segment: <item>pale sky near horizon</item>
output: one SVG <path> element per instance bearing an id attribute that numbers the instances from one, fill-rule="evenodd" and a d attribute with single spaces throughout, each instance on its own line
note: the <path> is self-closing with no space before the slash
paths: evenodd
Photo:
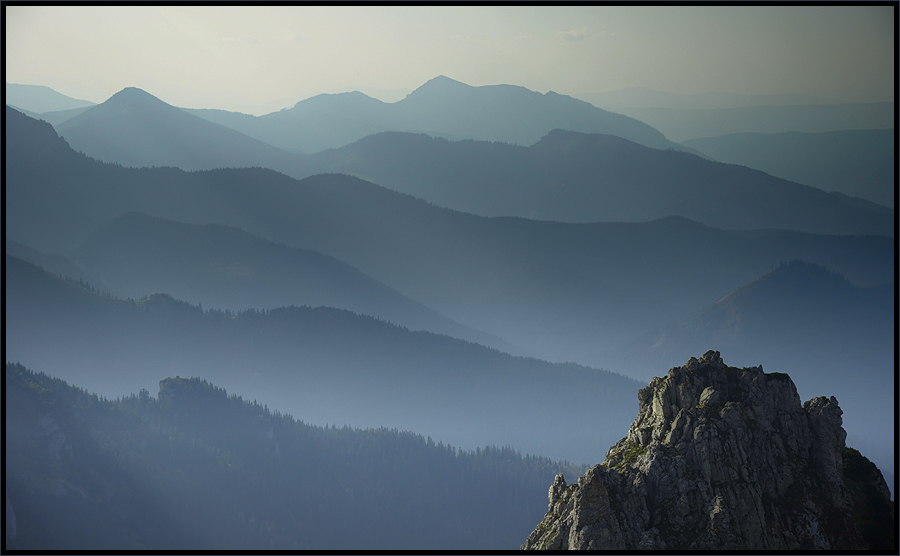
<path id="1" fill-rule="evenodd" d="M 6 82 L 48 86 L 66 95 L 99 103 L 127 86 L 139 87 L 173 105 L 194 108 L 217 108 L 261 114 L 317 94 L 359 90 L 383 100 L 394 100 L 440 74 L 471 85 L 514 84 L 543 93 L 549 90 L 574 95 L 641 86 L 676 93 L 731 92 L 750 94 L 813 94 L 853 102 L 894 100 L 894 6 L 277 6 L 100 6 L 6 6 Z"/>

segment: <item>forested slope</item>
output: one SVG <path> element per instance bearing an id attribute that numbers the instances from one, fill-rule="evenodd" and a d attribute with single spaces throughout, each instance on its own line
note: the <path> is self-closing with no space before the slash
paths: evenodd
<path id="1" fill-rule="evenodd" d="M 486 448 L 466 452 L 412 433 L 386 429 L 362 429 L 310 426 L 283 413 L 239 397 L 198 378 L 169 378 L 161 381 L 158 397 L 146 390 L 110 401 L 18 364 L 7 364 L 5 382 L 7 529 L 6 548 L 26 550 L 90 550 L 451 549 L 511 549 L 542 515 L 547 485 L 555 473 L 580 474 L 584 469 L 518 453 L 510 448 Z M 13 513 L 14 527 L 10 535 L 9 520 Z"/>

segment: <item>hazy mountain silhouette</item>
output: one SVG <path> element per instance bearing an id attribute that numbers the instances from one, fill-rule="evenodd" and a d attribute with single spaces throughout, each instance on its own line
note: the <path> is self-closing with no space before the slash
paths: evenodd
<path id="1" fill-rule="evenodd" d="M 388 132 L 370 136 L 343 148 L 326 151 L 309 157 L 308 171 L 335 171 L 355 175 L 395 190 L 414 195 L 439 205 L 483 216 L 513 216 L 569 222 L 624 221 L 646 221 L 673 215 L 689 217 L 711 226 L 730 229 L 779 228 L 813 232 L 893 235 L 894 228 L 893 212 L 855 206 L 815 188 L 793 183 L 748 168 L 706 160 L 688 153 L 648 148 L 615 136 L 554 130 L 529 147 L 482 141 L 451 141 L 413 134 Z M 893 177 L 893 150 L 888 163 Z"/>
<path id="2" fill-rule="evenodd" d="M 26 110 L 37 113 L 75 109 L 93 106 L 97 103 L 89 101 L 76 99 L 62 94 L 46 86 L 7 83 L 5 85 L 5 103 Z"/>
<path id="3" fill-rule="evenodd" d="M 314 152 L 326 148 L 343 145 L 357 138 L 359 133 L 365 135 L 381 131 L 386 124 L 385 103 L 355 92 L 336 94 L 321 94 L 299 102 L 292 108 L 260 116 L 214 109 L 183 109 L 187 112 L 238 131 L 252 137 L 293 153 Z"/>
<path id="4" fill-rule="evenodd" d="M 787 260 L 802 259 L 839 272 L 860 285 L 882 284 L 893 279 L 894 243 L 892 238 L 869 236 L 827 236 L 785 231 L 723 231 L 674 217 L 646 223 L 571 224 L 510 218 L 485 218 L 446 209 L 345 175 L 319 175 L 299 181 L 266 169 L 228 169 L 190 173 L 175 169 L 127 169 L 94 161 L 70 151 L 49 125 L 19 115 L 7 118 L 6 237 L 45 252 L 68 253 L 112 219 L 130 210 L 187 223 L 228 225 L 288 246 L 318 251 L 350 264 L 380 282 L 458 322 L 531 348 L 546 358 L 604 364 L 587 356 L 617 346 L 644 332 L 663 325 L 713 301 Z M 698 206 L 698 214 L 715 207 Z"/>
<path id="5" fill-rule="evenodd" d="M 440 75 L 427 82 L 398 102 L 385 103 L 358 92 L 318 95 L 300 102 L 291 108 L 258 117 L 203 110 L 188 111 L 289 151 L 311 153 L 343 146 L 369 135 L 384 131 L 406 131 L 462 139 L 474 139 L 530 145 L 554 128 L 615 135 L 655 148 L 685 148 L 667 140 L 661 133 L 640 121 L 600 109 L 586 102 L 552 92 L 541 94 L 518 86 L 500 85 L 473 87 Z"/>
<path id="6" fill-rule="evenodd" d="M 7 240 L 5 243 L 5 254 L 8 254 L 40 267 L 50 272 L 69 278 L 85 281 L 88 277 L 77 264 L 67 257 L 56 253 L 43 253 L 26 245 Z"/>
<path id="7" fill-rule="evenodd" d="M 644 87 L 632 87 L 623 89 L 596 93 L 584 93 L 576 96 L 601 108 L 615 112 L 620 108 L 714 109 L 749 107 L 840 104 L 840 101 L 818 96 L 801 94 L 748 94 L 712 92 L 708 93 L 688 94 L 666 92 Z"/>
<path id="8" fill-rule="evenodd" d="M 794 261 L 782 265 L 761 277 L 742 286 L 713 304 L 674 324 L 649 334 L 621 351 L 619 356 L 623 365 L 653 368 L 663 359 L 680 356 L 684 352 L 705 344 L 725 346 L 739 359 L 776 361 L 782 365 L 796 365 L 795 378 L 799 388 L 847 389 L 847 378 L 859 377 L 841 371 L 865 353 L 868 366 L 856 370 L 872 380 L 892 380 L 894 283 L 862 288 L 854 285 L 845 278 L 818 265 Z M 871 382 L 858 384 L 871 394 Z"/>
<path id="9" fill-rule="evenodd" d="M 314 251 L 296 249 L 270 242 L 234 228 L 212 224 L 201 226 L 180 223 L 128 212 L 106 225 L 76 251 L 77 261 L 88 275 L 100 278 L 103 289 L 117 296 L 137 298 L 156 292 L 165 292 L 179 299 L 209 307 L 238 311 L 250 309 L 271 309 L 289 305 L 328 306 L 377 317 L 414 330 L 425 330 L 497 347 L 516 354 L 523 354 L 523 350 L 453 321 L 404 296 L 338 260 Z"/>
<path id="10" fill-rule="evenodd" d="M 895 200 L 895 129 L 874 129 L 870 130 L 848 130 L 813 133 L 788 132 L 775 134 L 743 133 L 688 140 L 683 143 L 720 161 L 755 168 L 776 176 L 829 191 L 838 191 L 847 195 L 858 197 L 893 208 Z"/>
<path id="11" fill-rule="evenodd" d="M 391 120 L 392 105 L 367 96 L 359 92 L 349 92 L 336 94 L 320 94 L 297 103 L 294 107 L 258 117 L 257 124 L 264 126 L 256 133 L 263 133 L 272 140 L 266 141 L 292 152 L 316 152 L 327 148 L 341 146 L 361 137 L 399 125 Z"/>
<path id="12" fill-rule="evenodd" d="M 22 112 L 36 119 L 44 120 L 54 126 L 56 126 L 79 115 L 88 110 L 95 105 L 59 111 L 54 111 L 39 113 L 24 111 Z"/>
<path id="13" fill-rule="evenodd" d="M 266 139 L 264 134 L 260 136 L 257 132 L 257 122 L 258 116 L 237 112 L 228 111 L 219 109 L 195 109 L 181 108 L 184 112 L 201 117 L 203 119 L 232 129 L 253 138 L 275 146 L 275 142 Z"/>
<path id="14" fill-rule="evenodd" d="M 267 144 L 185 112 L 162 101 L 140 89 L 127 87 L 104 102 L 56 126 L 60 134 L 73 148 L 99 160 L 135 167 L 150 166 L 173 166 L 188 170 L 207 169 L 220 167 L 279 166 L 292 156 Z"/>
<path id="15" fill-rule="evenodd" d="M 664 362 L 710 346 L 722 347 L 742 365 L 762 361 L 766 370 L 790 373 L 802 397 L 815 396 L 829 391 L 835 392 L 845 413 L 844 425 L 852 436 L 859 435 L 853 442 L 876 456 L 887 469 L 893 469 L 892 427 L 873 427 L 871 423 L 889 423 L 894 415 L 894 319 L 895 301 L 894 282 L 875 287 L 859 288 L 842 276 L 817 265 L 795 261 L 782 265 L 686 318 L 649 334 L 604 358 L 612 368 L 647 369 L 647 377 Z"/>
<path id="16" fill-rule="evenodd" d="M 200 376 L 313 424 L 346 423 L 362 427 L 387 426 L 426 434 L 468 449 L 487 444 L 510 445 L 524 451 L 572 461 L 594 461 L 634 411 L 637 381 L 608 372 L 570 364 L 552 364 L 534 359 L 515 357 L 479 345 L 431 333 L 410 331 L 382 321 L 333 308 L 287 307 L 264 312 L 253 311 L 238 313 L 207 311 L 158 293 L 138 302 L 104 296 L 50 274 L 17 258 L 7 256 L 5 270 L 7 359 L 22 361 L 109 398 L 154 387 L 160 375 Z M 551 392 L 575 384 L 579 387 L 565 392 L 564 403 L 546 403 Z M 572 423 L 587 423 L 596 443 L 584 443 L 585 431 Z"/>
<path id="17" fill-rule="evenodd" d="M 883 205 L 857 197 L 852 197 L 837 191 L 833 191 L 829 193 L 835 197 L 839 198 L 851 205 L 878 213 L 887 214 L 894 210 Z"/>
<path id="18" fill-rule="evenodd" d="M 893 216 L 847 205 L 844 200 L 731 165 L 716 164 L 684 153 L 647 148 L 614 136 L 589 135 L 554 130 L 529 148 L 483 141 L 431 141 L 408 134 L 386 133 L 370 136 L 344 148 L 308 156 L 291 155 L 187 114 L 135 88 L 123 91 L 101 105 L 60 125 L 61 134 L 88 156 L 129 166 L 175 166 L 189 170 L 245 166 L 268 167 L 300 179 L 315 173 L 339 171 L 354 174 L 447 207 L 487 216 L 516 216 L 574 222 L 615 221 L 645 221 L 672 215 L 688 216 L 714 226 L 726 228 L 783 228 L 820 233 L 893 234 Z M 430 83 L 405 99 L 422 106 L 449 101 L 459 90 L 476 89 L 448 80 Z M 358 92 L 342 95 L 362 102 L 362 108 L 339 111 L 344 122 L 332 129 L 343 131 L 350 122 L 361 119 L 371 103 L 381 103 Z M 293 117 L 305 118 L 328 113 L 329 95 L 321 95 L 302 107 L 307 111 Z M 530 98 L 531 91 L 512 87 L 515 94 Z M 695 217 L 698 204 L 714 208 Z M 415 118 L 425 122 L 424 113 Z"/>
<path id="19" fill-rule="evenodd" d="M 769 133 L 799 132 L 812 133 L 845 130 L 893 128 L 896 108 L 892 102 L 873 103 L 783 106 L 755 106 L 731 108 L 691 109 L 644 107 L 618 107 L 618 112 L 647 123 L 662 132 L 669 140 L 681 142 L 693 139 L 748 132 Z"/>

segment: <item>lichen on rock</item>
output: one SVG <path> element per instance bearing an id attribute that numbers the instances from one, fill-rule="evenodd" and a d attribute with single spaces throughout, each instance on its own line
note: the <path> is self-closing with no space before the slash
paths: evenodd
<path id="1" fill-rule="evenodd" d="M 860 503 L 879 508 L 878 523 L 893 526 L 893 507 L 881 473 L 871 464 L 865 476 L 879 484 L 867 489 L 845 481 L 844 455 L 846 434 L 842 427 L 841 410 L 835 397 L 813 399 L 801 405 L 794 383 L 784 373 L 764 373 L 761 367 L 737 368 L 726 366 L 718 352 L 710 351 L 656 378 L 638 392 L 639 411 L 626 436 L 609 449 L 605 460 L 569 486 L 559 474 L 550 489 L 550 507 L 544 519 L 527 539 L 522 549 L 666 550 L 794 550 L 817 549 L 847 550 L 866 549 L 894 534 L 873 541 L 870 523 L 860 523 Z M 879 499 L 873 504 L 871 497 L 889 497 L 885 503 Z M 861 503 L 860 492 L 869 497 Z"/>

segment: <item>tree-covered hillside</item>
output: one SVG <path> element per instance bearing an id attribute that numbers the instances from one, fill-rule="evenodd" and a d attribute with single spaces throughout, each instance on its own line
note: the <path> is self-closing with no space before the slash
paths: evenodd
<path id="1" fill-rule="evenodd" d="M 585 469 L 519 453 L 513 449 L 489 447 L 466 452 L 412 433 L 395 430 L 316 427 L 233 394 L 197 378 L 164 378 L 157 398 L 147 390 L 114 400 L 105 399 L 20 365 L 7 363 L 5 384 L 7 528 L 6 549 L 32 550 L 343 549 L 513 549 L 543 515 L 547 485 L 559 471 L 573 478 Z"/>
<path id="2" fill-rule="evenodd" d="M 327 307 L 284 307 L 265 311 L 249 310 L 236 313 L 192 305 L 162 293 L 136 301 L 101 295 L 79 283 L 65 280 L 8 255 L 5 268 L 7 360 L 20 361 L 111 399 L 144 389 L 154 390 L 161 376 L 201 376 L 224 387 L 318 425 L 334 423 L 366 427 L 388 427 L 415 431 L 470 449 L 485 445 L 511 445 L 526 452 L 584 463 L 598 462 L 619 433 L 634 417 L 639 382 L 608 371 L 509 355 L 490 348 L 441 335 L 402 328 L 374 318 Z"/>

